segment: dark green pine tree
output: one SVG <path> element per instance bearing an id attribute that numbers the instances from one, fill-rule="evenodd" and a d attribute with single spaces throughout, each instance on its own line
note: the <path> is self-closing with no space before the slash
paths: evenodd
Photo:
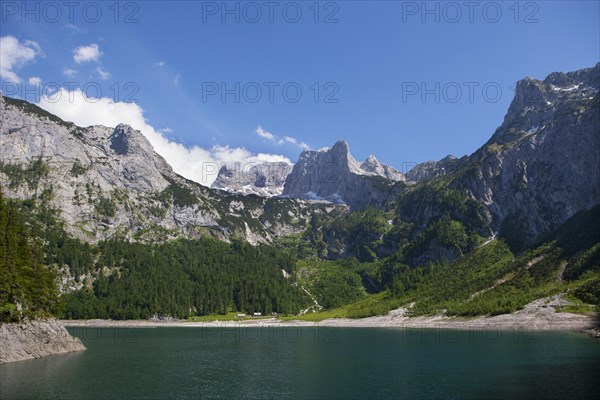
<path id="1" fill-rule="evenodd" d="M 30 236 L 29 230 L 20 214 L 18 207 L 11 201 L 4 198 L 1 186 L 0 189 L 0 320 L 5 322 L 10 321 L 18 321 L 24 318 L 46 317 L 58 304 L 58 291 L 56 287 L 54 274 L 43 265 L 44 255 L 42 249 L 42 245 Z"/>

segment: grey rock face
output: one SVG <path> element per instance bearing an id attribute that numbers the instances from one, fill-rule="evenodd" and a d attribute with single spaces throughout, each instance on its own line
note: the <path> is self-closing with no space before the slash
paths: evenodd
<path id="1" fill-rule="evenodd" d="M 344 141 L 338 141 L 331 149 L 316 151 L 308 150 L 303 152 L 286 181 L 284 186 L 283 195 L 289 197 L 318 200 L 320 199 L 345 203 L 354 208 L 358 208 L 371 204 L 380 206 L 393 199 L 395 195 L 394 184 L 398 181 L 403 181 L 404 177 L 401 173 L 390 167 L 382 164 L 372 156 L 360 165 L 350 153 L 348 144 Z"/>
<path id="2" fill-rule="evenodd" d="M 82 351 L 86 349 L 79 339 L 70 335 L 63 325 L 57 320 L 36 320 L 22 323 L 0 323 L 0 364 L 10 363 L 30 359 L 40 358 L 51 355 Z"/>
<path id="3" fill-rule="evenodd" d="M 238 194 L 254 194 L 259 196 L 268 197 L 274 196 L 282 194 L 285 181 L 292 169 L 293 165 L 285 162 L 267 162 L 258 164 L 242 165 L 238 163 L 228 168 L 225 164 L 220 170 L 217 178 L 211 187 L 215 189 L 219 189 Z"/>
<path id="4" fill-rule="evenodd" d="M 31 199 L 55 211 L 70 234 L 83 240 L 93 242 L 111 237 L 117 232 L 133 241 L 163 241 L 182 236 L 193 237 L 209 234 L 226 241 L 233 235 L 243 237 L 252 243 L 268 242 L 280 235 L 303 231 L 311 212 L 324 213 L 324 206 L 295 201 L 273 207 L 274 199 L 256 198 L 256 196 L 239 196 L 210 189 L 185 179 L 175 173 L 165 160 L 155 152 L 147 139 L 139 132 L 126 125 L 119 125 L 115 128 L 96 126 L 83 128 L 67 122 L 29 103 L 0 96 L 0 180 L 5 195 L 10 198 Z M 257 175 L 254 181 L 257 187 L 281 184 L 282 176 Z M 286 215 L 285 222 L 276 220 L 281 213 Z"/>
<path id="5" fill-rule="evenodd" d="M 594 67 L 569 73 L 552 73 L 543 81 L 526 78 L 517 83 L 515 97 L 502 124 L 487 143 L 469 158 L 469 163 L 475 167 L 464 173 L 456 185 L 463 185 L 472 193 L 473 197 L 484 202 L 495 215 L 497 229 L 506 218 L 510 217 L 523 233 L 526 241 L 531 242 L 540 235 L 556 228 L 578 211 L 589 209 L 600 202 L 600 106 L 599 83 L 600 63 Z"/>

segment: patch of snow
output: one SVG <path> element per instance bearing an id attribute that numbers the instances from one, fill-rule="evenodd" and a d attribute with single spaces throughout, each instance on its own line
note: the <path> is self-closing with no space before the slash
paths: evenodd
<path id="1" fill-rule="evenodd" d="M 553 91 L 572 91 L 577 89 L 578 87 L 579 89 L 580 84 L 578 84 L 571 87 L 567 88 L 555 87 L 553 87 Z"/>

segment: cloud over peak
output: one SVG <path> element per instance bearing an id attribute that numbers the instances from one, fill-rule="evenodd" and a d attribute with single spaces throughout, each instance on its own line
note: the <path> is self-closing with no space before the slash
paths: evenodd
<path id="1" fill-rule="evenodd" d="M 231 165 L 238 162 L 242 165 L 271 161 L 280 161 L 291 162 L 286 156 L 274 154 L 253 153 L 244 148 L 215 145 L 208 149 L 197 146 L 186 146 L 166 138 L 165 133 L 173 133 L 170 129 L 159 130 L 150 125 L 145 118 L 143 109 L 136 103 L 117 102 L 110 98 L 87 98 L 80 89 L 71 92 L 63 88 L 58 92 L 49 97 L 42 97 L 38 105 L 48 111 L 57 115 L 63 119 L 81 126 L 101 125 L 113 127 L 121 123 L 125 123 L 140 131 L 150 141 L 156 152 L 166 159 L 176 173 L 209 187 L 214 181 L 222 164 Z"/>

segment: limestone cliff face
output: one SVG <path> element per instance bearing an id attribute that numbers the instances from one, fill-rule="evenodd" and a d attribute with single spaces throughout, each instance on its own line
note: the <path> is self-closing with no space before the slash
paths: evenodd
<path id="1" fill-rule="evenodd" d="M 290 197 L 317 200 L 321 199 L 348 204 L 353 208 L 360 208 L 370 204 L 380 206 L 392 200 L 397 192 L 396 181 L 404 181 L 404 176 L 399 172 L 388 166 L 383 165 L 371 155 L 364 163 L 359 164 L 350 153 L 348 144 L 344 141 L 339 141 L 330 149 L 316 151 L 308 150 L 303 152 L 286 181 L 284 186 L 283 195 Z"/>
<path id="2" fill-rule="evenodd" d="M 71 336 L 62 324 L 56 320 L 36 320 L 32 321 L 19 323 L 0 323 L 0 364 L 10 363 L 29 359 L 33 359 L 58 354 L 81 351 L 85 350 L 85 347 L 78 338 Z"/>
<path id="3" fill-rule="evenodd" d="M 155 152 L 147 139 L 139 132 L 126 125 L 111 128 L 102 126 L 80 127 L 65 121 L 29 103 L 0 96 L 0 179 L 4 193 L 7 197 L 32 200 L 54 210 L 70 234 L 83 240 L 92 242 L 108 238 L 117 232 L 131 240 L 146 241 L 160 241 L 182 236 L 193 237 L 208 234 L 227 241 L 233 234 L 245 238 L 252 243 L 268 242 L 278 236 L 303 231 L 312 213 L 324 213 L 329 206 L 310 204 L 300 201 L 288 201 L 282 204 L 281 199 L 268 199 L 255 196 L 240 196 L 210 189 L 185 179 L 175 173 L 165 160 Z"/>
<path id="4" fill-rule="evenodd" d="M 470 167 L 453 185 L 464 185 L 476 199 L 483 201 L 495 216 L 495 223 L 498 228 L 508 217 L 524 233 L 526 242 L 530 242 L 540 235 L 557 227 L 578 211 L 589 209 L 600 202 L 600 103 L 599 86 L 600 63 L 594 67 L 570 73 L 552 73 L 543 81 L 526 78 L 517 83 L 515 97 L 502 124 L 487 143 L 469 158 Z"/>

